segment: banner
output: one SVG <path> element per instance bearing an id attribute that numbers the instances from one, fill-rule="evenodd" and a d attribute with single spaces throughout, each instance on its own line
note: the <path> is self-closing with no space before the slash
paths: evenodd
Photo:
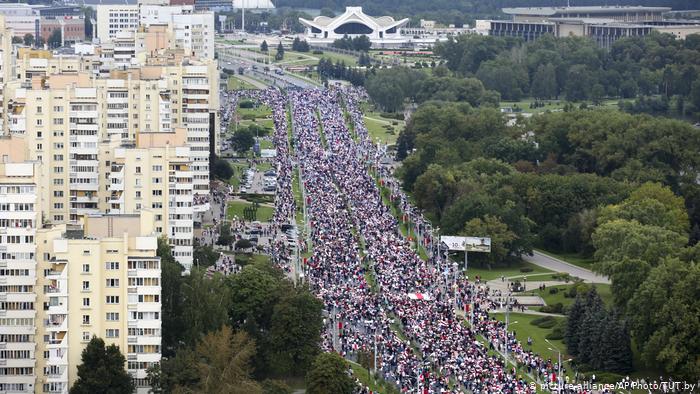
<path id="1" fill-rule="evenodd" d="M 480 252 L 490 253 L 491 249 L 491 239 L 488 237 L 473 237 L 451 236 L 441 236 L 440 240 L 448 250 L 455 251 Z"/>

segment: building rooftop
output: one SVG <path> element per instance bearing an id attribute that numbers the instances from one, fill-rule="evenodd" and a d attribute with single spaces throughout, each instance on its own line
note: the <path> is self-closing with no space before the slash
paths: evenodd
<path id="1" fill-rule="evenodd" d="M 514 15 L 545 16 L 552 16 L 558 14 L 585 13 L 591 14 L 598 13 L 606 14 L 613 13 L 638 12 L 655 12 L 660 13 L 671 11 L 671 7 L 655 7 L 633 6 L 581 6 L 579 7 L 527 7 L 503 8 L 502 10 L 505 14 Z"/>

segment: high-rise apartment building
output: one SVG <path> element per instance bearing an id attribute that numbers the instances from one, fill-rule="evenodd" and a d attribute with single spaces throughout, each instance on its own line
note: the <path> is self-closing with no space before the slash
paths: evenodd
<path id="1" fill-rule="evenodd" d="M 153 214 L 145 210 L 139 215 L 87 216 L 79 228 L 61 225 L 37 231 L 37 239 L 39 248 L 36 293 L 36 303 L 40 306 L 36 322 L 36 357 L 37 393 L 66 393 L 77 377 L 77 367 L 81 362 L 81 352 L 93 336 L 103 338 L 106 344 L 117 344 L 127 359 L 127 370 L 134 380 L 138 393 L 148 393 L 146 370 L 161 359 L 161 276 L 160 259 L 156 256 L 157 238 L 153 230 Z"/>
<path id="2" fill-rule="evenodd" d="M 13 392 L 30 393 L 34 392 L 36 377 L 36 329 L 38 320 L 37 313 L 37 250 L 36 233 L 41 224 L 40 189 L 42 184 L 38 170 L 38 164 L 26 161 L 24 142 L 21 138 L 0 137 L 0 236 L 0 392 Z"/>

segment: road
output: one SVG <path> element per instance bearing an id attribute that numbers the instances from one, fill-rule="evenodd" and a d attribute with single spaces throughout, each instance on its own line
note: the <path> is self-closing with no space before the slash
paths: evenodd
<path id="1" fill-rule="evenodd" d="M 523 256 L 524 260 L 536 265 L 549 269 L 556 272 L 566 272 L 573 276 L 577 277 L 588 283 L 598 283 L 609 284 L 611 283 L 609 279 L 593 272 L 587 269 L 583 268 L 577 266 L 561 260 L 536 251 L 534 251 L 532 256 Z"/>

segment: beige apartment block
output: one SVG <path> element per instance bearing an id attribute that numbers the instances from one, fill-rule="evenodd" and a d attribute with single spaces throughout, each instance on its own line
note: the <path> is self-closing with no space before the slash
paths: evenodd
<path id="1" fill-rule="evenodd" d="M 36 329 L 39 319 L 37 315 L 37 252 L 36 233 L 41 224 L 40 188 L 41 184 L 37 163 L 26 161 L 23 138 L 0 137 L 0 333 L 0 392 L 31 393 L 35 392 L 37 339 Z"/>
<path id="2" fill-rule="evenodd" d="M 149 389 L 146 378 L 146 370 L 161 359 L 161 274 L 160 259 L 156 256 L 157 237 L 153 229 L 153 214 L 144 209 L 139 215 L 98 215 L 85 217 L 80 226 L 60 225 L 37 230 L 38 262 L 36 292 L 36 303 L 42 307 L 37 311 L 36 326 L 36 393 L 66 393 L 77 378 L 77 368 L 81 363 L 81 352 L 93 336 L 103 338 L 106 344 L 116 344 L 127 359 L 127 370 L 134 380 L 139 393 L 147 393 Z"/>

